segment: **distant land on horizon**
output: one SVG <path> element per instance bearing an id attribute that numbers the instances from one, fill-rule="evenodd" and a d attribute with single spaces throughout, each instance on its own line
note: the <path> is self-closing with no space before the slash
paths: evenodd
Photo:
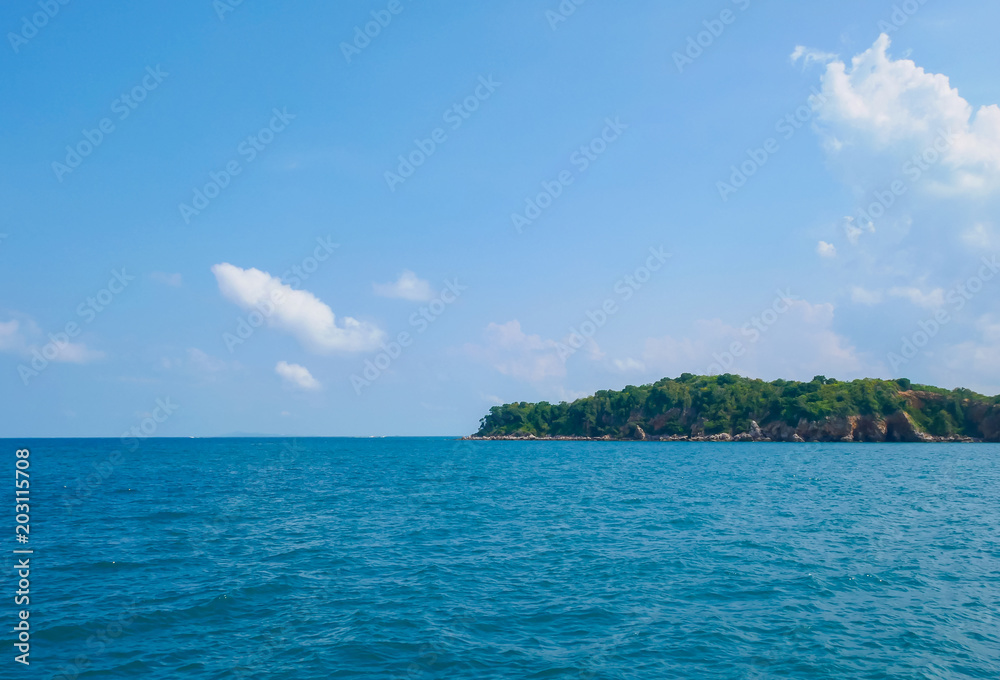
<path id="1" fill-rule="evenodd" d="M 988 397 L 963 388 L 952 390 L 912 383 L 908 380 L 859 379 L 847 383 L 817 375 L 809 382 L 778 380 L 770 382 L 733 375 L 700 376 L 684 373 L 679 377 L 641 386 L 627 386 L 621 391 L 605 390 L 570 403 L 514 403 L 492 407 L 471 439 L 580 439 L 669 441 L 892 442 L 1000 442 L 1000 396 Z"/>

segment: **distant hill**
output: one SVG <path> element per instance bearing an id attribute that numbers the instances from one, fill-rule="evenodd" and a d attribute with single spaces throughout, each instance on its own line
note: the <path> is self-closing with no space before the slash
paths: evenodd
<path id="1" fill-rule="evenodd" d="M 620 391 L 605 390 L 570 403 L 515 403 L 492 407 L 473 438 L 495 439 L 568 438 L 644 440 L 745 441 L 904 441 L 1000 441 L 1000 397 L 987 397 L 965 389 L 950 390 L 914 384 L 905 379 L 891 381 L 868 379 L 843 382 L 818 376 L 809 382 L 777 380 L 770 383 L 735 375 L 699 376 L 686 373 L 675 379 L 665 379 L 643 386 L 628 386 Z"/>

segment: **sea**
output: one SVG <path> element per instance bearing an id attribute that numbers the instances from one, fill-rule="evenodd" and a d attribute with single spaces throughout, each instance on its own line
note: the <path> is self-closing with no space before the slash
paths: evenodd
<path id="1" fill-rule="evenodd" d="M 464 441 L 446 438 L 68 439 L 4 440 L 9 485 L 15 475 L 15 449 L 29 449 L 30 535 L 25 544 L 8 537 L 0 597 L 4 628 L 0 678 L 112 679 L 119 678 L 460 679 L 691 678 L 895 679 L 1000 678 L 1000 446 L 992 444 L 840 444 Z M 18 561 L 30 550 L 30 604 L 15 606 Z M 29 611 L 29 666 L 19 662 L 15 625 L 22 610 Z M 7 525 L 14 532 L 13 489 L 8 485 Z"/>

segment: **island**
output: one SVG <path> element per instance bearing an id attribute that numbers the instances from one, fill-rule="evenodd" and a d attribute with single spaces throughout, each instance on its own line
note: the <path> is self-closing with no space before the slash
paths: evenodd
<path id="1" fill-rule="evenodd" d="M 950 390 L 898 380 L 862 379 L 847 382 L 816 375 L 810 382 L 778 380 L 771 382 L 729 374 L 701 376 L 685 373 L 678 377 L 640 386 L 627 386 L 620 391 L 604 390 L 569 403 L 512 403 L 494 407 L 481 419 L 479 431 L 467 439 L 502 440 L 596 440 L 786 442 L 1000 442 L 1000 397 L 988 397 L 963 388 Z"/>

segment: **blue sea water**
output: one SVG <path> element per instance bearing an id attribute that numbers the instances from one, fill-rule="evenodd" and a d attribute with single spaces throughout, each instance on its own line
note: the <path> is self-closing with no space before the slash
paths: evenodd
<path id="1" fill-rule="evenodd" d="M 131 451 L 118 440 L 5 440 L 9 466 L 16 446 L 31 448 L 31 667 L 14 666 L 11 628 L 6 624 L 0 677 L 79 678 L 693 678 L 999 678 L 1000 674 L 1000 449 L 997 445 L 620 443 L 588 442 L 470 442 L 425 439 L 150 439 Z M 7 549 L 2 599 L 5 624 L 15 621 L 13 559 Z"/>

